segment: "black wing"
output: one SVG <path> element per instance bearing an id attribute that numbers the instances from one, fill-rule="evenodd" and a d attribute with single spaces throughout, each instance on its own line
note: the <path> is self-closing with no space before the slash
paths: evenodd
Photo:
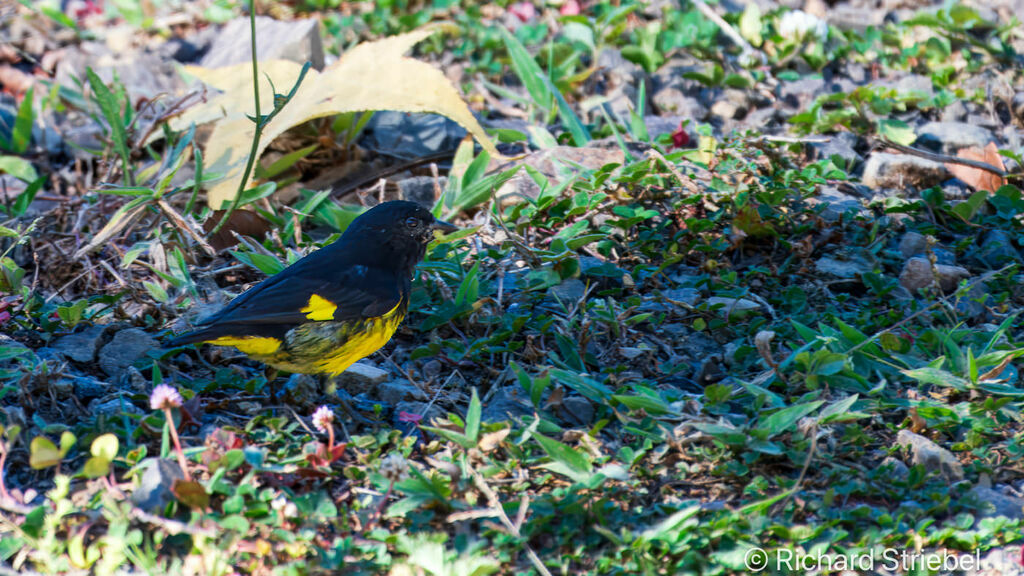
<path id="1" fill-rule="evenodd" d="M 214 339 L 221 336 L 265 336 L 282 337 L 289 329 L 311 320 L 302 310 L 308 306 L 314 294 L 336 306 L 331 321 L 347 321 L 381 316 L 397 306 L 406 292 L 405 281 L 386 270 L 360 265 L 343 266 L 341 270 L 326 270 L 315 261 L 302 261 L 257 285 L 236 298 L 220 311 L 200 321 L 201 329 L 178 336 L 169 345 L 174 346 Z"/>

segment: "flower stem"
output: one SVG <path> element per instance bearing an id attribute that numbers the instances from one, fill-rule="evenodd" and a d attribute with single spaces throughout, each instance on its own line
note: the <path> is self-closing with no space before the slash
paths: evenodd
<path id="1" fill-rule="evenodd" d="M 192 481 L 191 475 L 188 469 L 187 462 L 181 446 L 180 440 L 174 422 L 170 407 L 165 407 L 164 411 L 167 420 L 167 424 L 172 439 L 179 464 L 183 472 L 186 481 Z"/>

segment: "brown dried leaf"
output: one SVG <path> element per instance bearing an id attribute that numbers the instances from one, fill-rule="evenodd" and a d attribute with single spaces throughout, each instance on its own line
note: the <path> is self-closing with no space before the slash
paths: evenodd
<path id="1" fill-rule="evenodd" d="M 976 190 L 994 191 L 1006 184 L 1006 179 L 995 173 L 975 167 L 953 163 L 946 163 L 945 167 L 956 177 Z M 957 157 L 984 162 L 1005 171 L 1005 166 L 999 153 L 998 148 L 994 142 L 990 142 L 983 150 L 973 147 L 960 150 Z"/>
<path id="2" fill-rule="evenodd" d="M 238 240 L 232 232 L 259 240 L 263 239 L 265 235 L 271 228 L 269 222 L 256 212 L 249 210 L 237 210 L 231 214 L 224 226 L 214 235 L 209 240 L 210 245 L 218 252 L 238 244 Z M 217 210 L 204 222 L 203 229 L 208 234 L 220 221 L 224 214 L 224 210 Z"/>

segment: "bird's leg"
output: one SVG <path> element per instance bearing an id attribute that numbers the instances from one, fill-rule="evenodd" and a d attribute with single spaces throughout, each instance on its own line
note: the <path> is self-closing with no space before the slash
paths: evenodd
<path id="1" fill-rule="evenodd" d="M 279 375 L 279 371 L 277 369 L 268 366 L 265 372 L 265 377 L 267 381 L 267 386 L 270 404 L 273 405 L 278 402 L 278 392 L 276 384 L 276 380 Z"/>
<path id="2" fill-rule="evenodd" d="M 351 396 L 347 391 L 342 388 L 338 388 L 333 376 L 323 375 L 323 388 L 326 396 L 334 396 L 342 409 L 350 418 L 353 422 L 357 422 L 363 424 L 372 424 L 372 421 L 361 415 L 351 403 Z"/>

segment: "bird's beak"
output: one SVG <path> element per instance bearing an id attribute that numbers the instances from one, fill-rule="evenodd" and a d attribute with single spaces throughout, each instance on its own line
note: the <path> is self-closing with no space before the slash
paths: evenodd
<path id="1" fill-rule="evenodd" d="M 443 233 L 444 234 L 449 234 L 457 231 L 461 229 L 450 223 L 440 220 L 435 220 L 431 227 L 432 229 Z"/>

